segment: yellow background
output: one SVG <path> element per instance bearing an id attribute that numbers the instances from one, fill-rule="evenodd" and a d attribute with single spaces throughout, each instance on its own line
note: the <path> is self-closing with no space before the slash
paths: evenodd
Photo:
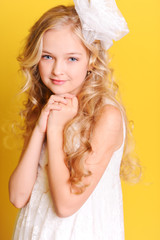
<path id="1" fill-rule="evenodd" d="M 160 80 L 159 66 L 160 46 L 159 48 L 160 36 L 159 30 L 160 26 L 160 17 L 159 12 L 160 2 L 157 0 L 117 0 L 117 4 L 128 23 L 130 33 L 119 41 L 114 43 L 114 46 L 109 50 L 112 57 L 112 65 L 115 69 L 115 75 L 120 86 L 121 95 L 126 108 L 129 119 L 134 120 L 135 127 L 134 134 L 136 145 L 136 150 L 143 167 L 143 179 L 139 184 L 132 186 L 122 182 L 124 203 L 124 212 L 125 232 L 126 240 L 156 240 L 160 239 L 160 193 L 159 189 L 160 185 L 160 176 L 159 172 L 160 168 L 159 137 L 160 110 L 159 106 L 160 102 L 159 92 Z M 20 77 L 17 71 L 18 65 L 16 60 L 22 41 L 27 34 L 30 27 L 41 15 L 45 11 L 57 4 L 65 4 L 72 3 L 72 1 L 36 0 L 16 0 L 12 1 L 6 0 L 1 2 L 0 13 L 0 30 L 1 34 L 0 41 L 0 106 L 0 127 L 1 125 L 0 134 L 0 181 L 1 185 L 0 210 L 0 239 L 5 240 L 11 239 L 12 234 L 16 217 L 17 211 L 10 203 L 8 199 L 8 180 L 10 175 L 17 163 L 20 151 L 14 147 L 15 140 L 8 143 L 13 147 L 9 150 L 3 146 L 6 139 L 6 134 L 2 128 L 10 120 L 16 119 L 16 114 L 18 101 L 16 95 L 18 92 L 20 84 Z"/>

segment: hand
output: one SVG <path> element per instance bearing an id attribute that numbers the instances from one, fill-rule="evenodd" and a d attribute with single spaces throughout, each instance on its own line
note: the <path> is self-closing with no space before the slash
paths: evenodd
<path id="1" fill-rule="evenodd" d="M 37 122 L 37 126 L 39 130 L 41 133 L 45 133 L 47 128 L 48 116 L 49 118 L 50 111 L 54 110 L 56 111 L 60 111 L 62 107 L 61 106 L 60 104 L 54 104 L 56 103 L 67 104 L 67 99 L 66 101 L 65 97 L 72 97 L 68 95 L 60 95 L 62 96 L 55 95 L 51 95 L 47 103 L 42 110 L 39 118 Z"/>
<path id="2" fill-rule="evenodd" d="M 53 105 L 59 106 L 62 108 L 58 111 L 54 109 L 51 110 L 48 118 L 47 131 L 49 131 L 49 132 L 56 129 L 60 129 L 63 130 L 64 126 L 77 115 L 78 109 L 78 100 L 76 96 L 69 94 L 68 93 L 65 97 L 65 99 L 67 102 L 67 104 L 65 104 L 61 101 L 57 102 L 54 102 Z"/>

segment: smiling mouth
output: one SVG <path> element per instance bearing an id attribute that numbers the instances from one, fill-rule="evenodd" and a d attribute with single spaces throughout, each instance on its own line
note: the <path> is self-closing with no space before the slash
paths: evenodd
<path id="1" fill-rule="evenodd" d="M 61 85 L 65 83 L 66 81 L 67 80 L 63 80 L 51 79 L 52 83 L 56 85 Z"/>

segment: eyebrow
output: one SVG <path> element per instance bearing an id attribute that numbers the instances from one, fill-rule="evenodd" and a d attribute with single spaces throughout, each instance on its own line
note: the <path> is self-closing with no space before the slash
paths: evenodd
<path id="1" fill-rule="evenodd" d="M 66 55 L 82 55 L 82 53 L 78 52 L 70 52 L 68 53 L 64 54 Z M 42 50 L 43 53 L 47 53 L 52 55 L 53 53 L 50 52 L 45 50 Z"/>

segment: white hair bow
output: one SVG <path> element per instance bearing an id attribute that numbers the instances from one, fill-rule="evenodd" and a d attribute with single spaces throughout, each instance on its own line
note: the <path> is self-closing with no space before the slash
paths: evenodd
<path id="1" fill-rule="evenodd" d="M 74 0 L 75 6 L 75 8 L 79 16 L 81 22 L 82 28 L 82 32 L 85 39 L 89 44 L 93 42 L 95 40 L 100 40 L 104 49 L 108 50 L 113 44 L 113 40 L 117 41 L 127 34 L 129 31 L 127 24 L 124 18 L 118 8 L 116 4 L 115 0 Z"/>

